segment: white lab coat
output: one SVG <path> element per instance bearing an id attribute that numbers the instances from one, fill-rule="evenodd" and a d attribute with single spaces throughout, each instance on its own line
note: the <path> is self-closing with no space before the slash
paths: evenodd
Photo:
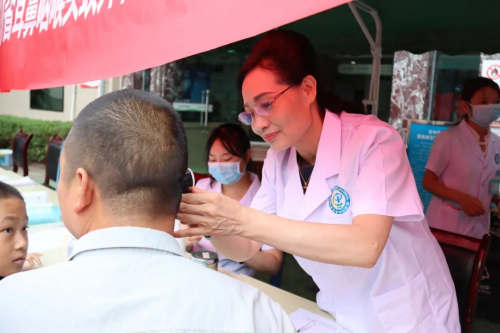
<path id="1" fill-rule="evenodd" d="M 218 253 L 219 259 L 219 266 L 236 273 L 251 276 L 255 276 L 255 270 L 249 266 L 243 263 L 239 263 L 229 259 Z M 258 177 L 255 173 L 247 172 L 252 182 L 249 188 L 243 197 L 239 202 L 242 205 L 246 207 L 250 207 L 252 200 L 258 191 L 261 185 Z M 222 187 L 221 183 L 210 178 L 205 178 L 197 181 L 196 187 L 206 191 L 222 193 Z M 203 239 L 192 247 L 192 252 L 199 251 L 208 251 L 217 252 L 217 251 L 208 239 L 202 238 Z M 274 248 L 263 244 L 262 250 L 269 250 Z"/>
<path id="2" fill-rule="evenodd" d="M 401 137 L 391 126 L 380 121 L 376 117 L 342 113 L 341 117 L 327 111 L 325 117 L 314 169 L 305 196 L 302 190 L 296 157 L 296 150 L 292 148 L 277 152 L 270 150 L 265 161 L 261 188 L 253 200 L 253 208 L 290 219 L 332 224 L 351 224 L 354 217 L 364 214 L 375 214 L 395 217 L 388 241 L 376 265 L 370 269 L 321 263 L 295 256 L 301 267 L 314 279 L 320 290 L 317 296 L 318 306 L 333 315 L 341 325 L 353 332 L 459 332 L 460 328 L 455 290 L 443 253 L 428 227 Z"/>
<path id="3" fill-rule="evenodd" d="M 461 210 L 458 204 L 433 196 L 426 212 L 427 219 L 432 227 L 481 239 L 490 230 L 490 216 L 489 209 L 492 197 L 489 193 L 489 182 L 500 168 L 500 139 L 495 133 L 490 133 L 486 154 L 480 148 L 477 140 L 465 120 L 460 124 L 438 134 L 433 145 L 426 168 L 438 175 L 440 183 L 447 187 L 476 197 L 482 202 L 487 214 L 475 217 L 469 217 Z"/>

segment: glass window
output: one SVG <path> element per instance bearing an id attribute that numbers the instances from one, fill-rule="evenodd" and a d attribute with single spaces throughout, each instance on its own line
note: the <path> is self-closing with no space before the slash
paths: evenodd
<path id="1" fill-rule="evenodd" d="M 63 112 L 64 108 L 64 87 L 55 88 L 36 90 L 32 90 L 30 93 L 30 108 L 33 109 L 51 111 Z"/>
<path id="2" fill-rule="evenodd" d="M 333 87 L 333 92 L 338 95 L 343 101 L 355 103 L 347 106 L 355 109 L 347 109 L 343 111 L 361 113 L 364 107 L 361 103 L 369 97 L 372 68 L 372 56 L 358 56 L 338 55 L 330 58 L 329 64 L 323 62 L 322 67 L 327 68 L 334 64 L 338 64 L 335 73 L 327 69 L 326 83 Z M 378 117 L 386 122 L 389 118 L 392 82 L 393 62 L 393 55 L 384 55 L 381 61 L 379 87 Z M 371 106 L 365 112 L 371 113 Z"/>
<path id="3" fill-rule="evenodd" d="M 478 77 L 480 65 L 480 54 L 461 55 L 451 56 L 438 52 L 436 62 L 436 70 L 434 78 L 435 87 L 434 98 L 434 106 L 431 118 L 433 120 L 450 121 L 454 122 L 458 120 L 459 110 L 461 98 L 461 93 L 464 82 L 472 78 Z"/>
<path id="4" fill-rule="evenodd" d="M 182 82 L 182 95 L 175 101 L 184 105 L 187 109 L 180 112 L 183 121 L 192 122 L 199 122 L 202 115 L 201 111 L 189 111 L 189 108 L 193 109 L 196 108 L 203 109 L 208 95 L 208 103 L 211 110 L 208 116 L 208 122 L 215 122 L 219 123 L 232 122 L 237 122 L 238 110 L 238 105 L 242 104 L 239 99 L 236 87 L 236 80 L 242 61 L 242 57 L 235 53 L 229 53 L 223 50 L 215 50 L 210 52 L 187 58 L 186 59 Z"/>

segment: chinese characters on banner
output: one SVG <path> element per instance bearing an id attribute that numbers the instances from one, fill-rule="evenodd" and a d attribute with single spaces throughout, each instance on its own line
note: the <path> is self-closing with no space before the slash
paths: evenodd
<path id="1" fill-rule="evenodd" d="M 114 4 L 123 4 L 126 0 L 25 0 L 1 0 L 3 3 L 3 11 L 0 17 L 0 29 L 1 35 L 0 44 L 4 43 L 13 38 L 25 38 L 28 36 L 32 36 L 35 29 L 40 33 L 52 29 L 56 29 L 63 26 L 71 19 L 75 21 L 86 18 L 90 15 L 96 15 L 100 13 L 105 5 L 107 9 L 111 9 Z"/>
<path id="2" fill-rule="evenodd" d="M 255 0 L 249 1 L 219 0 L 215 1 L 193 0 L 174 1 L 168 0 L 0 0 L 0 91 L 40 89 L 62 86 L 119 76 L 162 65 L 248 38 L 300 19 L 346 3 L 351 0 L 330 0 L 296 1 L 293 6 L 289 6 L 289 0 Z"/>

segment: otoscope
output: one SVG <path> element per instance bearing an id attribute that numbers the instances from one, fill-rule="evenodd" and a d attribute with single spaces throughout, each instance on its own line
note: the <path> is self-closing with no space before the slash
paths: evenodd
<path id="1" fill-rule="evenodd" d="M 182 190 L 183 193 L 191 193 L 190 187 L 196 186 L 195 185 L 195 181 L 194 174 L 190 168 L 188 168 L 187 171 L 183 177 L 181 182 Z"/>
<path id="2" fill-rule="evenodd" d="M 191 193 L 190 187 L 196 186 L 195 185 L 195 181 L 194 174 L 190 168 L 188 168 L 186 174 L 184 175 L 182 180 L 181 183 L 183 193 Z M 202 236 L 204 237 L 207 239 L 208 239 L 212 236 Z"/>

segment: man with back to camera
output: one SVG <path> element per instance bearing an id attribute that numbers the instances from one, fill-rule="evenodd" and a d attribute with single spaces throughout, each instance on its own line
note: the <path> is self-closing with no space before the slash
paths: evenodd
<path id="1" fill-rule="evenodd" d="M 68 262 L 8 277 L 0 283 L 0 332 L 264 332 L 295 332 L 293 326 L 281 307 L 255 288 L 194 263 L 183 257 L 183 252 L 171 234 L 179 207 L 182 193 L 180 181 L 187 169 L 187 142 L 181 119 L 168 102 L 153 94 L 134 90 L 121 90 L 99 98 L 84 108 L 75 121 L 66 141 L 61 158 L 61 170 L 58 193 L 63 221 L 68 230 L 78 239 Z"/>

